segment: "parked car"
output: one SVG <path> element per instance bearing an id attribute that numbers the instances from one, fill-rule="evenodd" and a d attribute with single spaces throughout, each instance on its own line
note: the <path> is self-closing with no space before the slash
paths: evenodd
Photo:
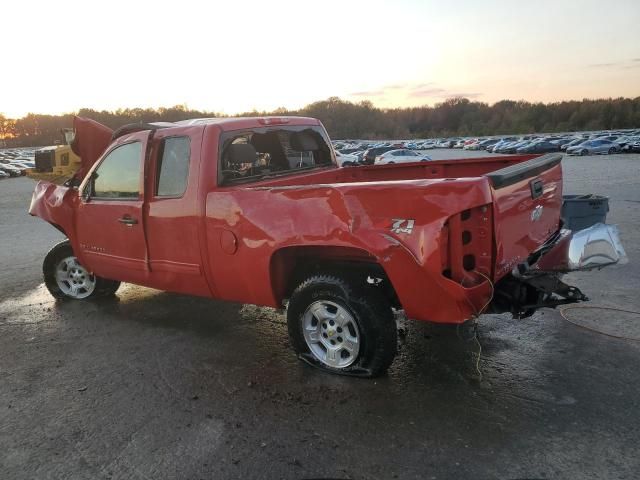
<path id="1" fill-rule="evenodd" d="M 473 151 L 478 150 L 480 149 L 479 144 L 480 144 L 480 140 L 472 140 L 474 141 L 470 141 L 464 145 L 463 149 L 466 150 L 471 150 Z"/>
<path id="2" fill-rule="evenodd" d="M 468 144 L 464 146 L 464 149 L 471 150 L 486 150 L 490 146 L 495 145 L 500 139 L 481 139 L 474 142 Z"/>
<path id="3" fill-rule="evenodd" d="M 21 176 L 23 173 L 22 174 L 23 169 L 21 169 L 11 164 L 0 164 L 0 170 L 1 170 L 13 177 Z"/>
<path id="4" fill-rule="evenodd" d="M 344 154 L 338 151 L 335 151 L 336 160 L 339 166 L 351 166 L 358 165 L 359 161 L 357 156 L 348 154 Z"/>
<path id="5" fill-rule="evenodd" d="M 640 153 L 640 140 L 634 142 L 629 145 L 629 152 L 638 153 Z"/>
<path id="6" fill-rule="evenodd" d="M 11 164 L 12 165 L 20 169 L 25 170 L 23 169 L 35 168 L 35 162 L 19 161 L 12 161 Z"/>
<path id="7" fill-rule="evenodd" d="M 517 149 L 517 153 L 525 154 L 538 153 L 559 152 L 559 146 L 546 140 L 542 140 L 540 141 L 535 141 Z"/>
<path id="8" fill-rule="evenodd" d="M 444 139 L 438 142 L 437 144 L 437 148 L 453 148 L 456 143 L 459 140 L 455 138 L 450 138 L 448 139 Z"/>
<path id="9" fill-rule="evenodd" d="M 640 152 L 640 136 L 635 136 L 633 137 L 629 137 L 629 141 L 625 144 L 627 145 L 622 146 L 621 150 L 626 153 L 636 153 Z"/>
<path id="10" fill-rule="evenodd" d="M 594 140 L 589 140 L 577 145 L 567 148 L 566 153 L 570 155 L 582 155 L 580 156 L 595 154 L 613 154 L 620 151 L 619 145 L 609 140 L 599 139 Z"/>
<path id="11" fill-rule="evenodd" d="M 290 342 L 298 357 L 330 372 L 369 377 L 385 372 L 397 352 L 396 308 L 412 319 L 458 325 L 483 313 L 511 312 L 517 319 L 531 314 L 538 308 L 588 300 L 577 288 L 562 283 L 558 276 L 574 269 L 601 268 L 622 258 L 615 228 L 597 225 L 598 257 L 583 254 L 590 249 L 580 232 L 560 234 L 562 156 L 557 154 L 535 158 L 503 157 L 480 162 L 476 159 L 430 162 L 426 179 L 424 166 L 337 168 L 326 130 L 318 120 L 301 117 L 200 119 L 161 125 L 131 124 L 114 131 L 76 116 L 74 148 L 82 161 L 78 171 L 64 186 L 42 181 L 36 185 L 28 213 L 51 223 L 68 238 L 51 249 L 43 261 L 44 284 L 55 299 L 77 301 L 115 294 L 122 281 L 175 292 L 280 308 L 285 304 Z M 567 250 L 577 262 L 567 266 Z"/>
<path id="12" fill-rule="evenodd" d="M 0 169 L 0 179 L 2 179 L 9 178 L 10 176 L 10 174 L 9 174 L 4 171 Z"/>
<path id="13" fill-rule="evenodd" d="M 391 150 L 395 150 L 395 147 L 389 146 L 383 146 L 379 147 L 374 147 L 367 150 L 364 152 L 362 163 L 367 164 L 373 164 L 377 156 Z"/>
<path id="14" fill-rule="evenodd" d="M 562 151 L 566 151 L 567 149 L 568 148 L 573 146 L 578 145 L 588 140 L 586 139 L 588 138 L 580 137 L 579 138 L 575 138 L 565 143 L 561 144 L 560 149 Z"/>
<path id="15" fill-rule="evenodd" d="M 514 137 L 506 137 L 499 139 L 495 144 L 487 146 L 486 150 L 493 153 L 499 153 L 495 150 L 499 149 L 498 150 L 503 146 L 516 140 L 516 138 Z"/>
<path id="16" fill-rule="evenodd" d="M 502 146 L 496 151 L 495 147 L 493 152 L 497 153 L 513 154 L 517 152 L 517 149 L 525 146 L 532 142 L 531 136 L 526 138 L 510 142 Z"/>
<path id="17" fill-rule="evenodd" d="M 636 137 L 633 137 L 624 135 L 619 137 L 614 141 L 613 142 L 618 145 L 620 151 L 624 151 L 626 146 L 630 143 L 636 141 Z"/>
<path id="18" fill-rule="evenodd" d="M 434 141 L 426 141 L 421 144 L 420 144 L 418 149 L 420 150 L 424 150 L 437 148 L 437 143 Z"/>
<path id="19" fill-rule="evenodd" d="M 400 163 L 405 163 L 425 161 L 431 161 L 430 157 L 424 154 L 421 154 L 409 149 L 399 149 L 395 150 L 391 150 L 376 157 L 374 164 L 378 165 Z"/>

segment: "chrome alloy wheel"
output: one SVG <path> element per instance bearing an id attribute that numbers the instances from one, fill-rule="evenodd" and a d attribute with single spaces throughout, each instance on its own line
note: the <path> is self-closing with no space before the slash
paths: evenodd
<path id="1" fill-rule="evenodd" d="M 74 256 L 70 256 L 61 260 L 56 267 L 55 274 L 56 283 L 62 292 L 69 297 L 76 299 L 82 299 L 87 297 L 92 294 L 96 286 L 96 277 L 85 269 Z"/>
<path id="2" fill-rule="evenodd" d="M 316 359 L 330 367 L 339 369 L 348 367 L 356 361 L 360 350 L 361 339 L 358 327 L 352 315 L 343 307 L 336 303 L 325 300 L 321 300 L 312 303 L 302 316 L 302 328 L 305 341 L 309 349 Z"/>

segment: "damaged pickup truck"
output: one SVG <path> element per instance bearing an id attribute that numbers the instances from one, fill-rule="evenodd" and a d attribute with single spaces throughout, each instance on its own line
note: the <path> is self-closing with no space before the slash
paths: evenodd
<path id="1" fill-rule="evenodd" d="M 615 227 L 599 223 L 577 233 L 562 229 L 562 168 L 560 155 L 520 155 L 405 164 L 338 168 L 328 135 L 319 120 L 299 117 L 200 119 L 173 123 L 133 124 L 114 131 L 88 119 L 76 118 L 73 149 L 81 157 L 81 167 L 64 186 L 40 181 L 35 189 L 29 212 L 54 225 L 69 239 L 53 247 L 44 260 L 44 283 L 57 299 L 86 299 L 114 294 L 122 281 L 174 292 L 287 309 L 287 321 L 292 346 L 301 359 L 332 372 L 364 376 L 378 375 L 388 368 L 396 354 L 397 334 L 394 311 L 403 310 L 409 319 L 459 325 L 484 313 L 510 312 L 516 317 L 527 317 L 540 308 L 588 300 L 578 289 L 562 282 L 564 272 L 600 268 L 626 259 Z"/>

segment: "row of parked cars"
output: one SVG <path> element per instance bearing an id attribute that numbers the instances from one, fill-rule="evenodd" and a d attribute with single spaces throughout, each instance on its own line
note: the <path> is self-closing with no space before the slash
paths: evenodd
<path id="1" fill-rule="evenodd" d="M 370 142 L 356 141 L 334 141 L 334 147 L 339 164 L 343 165 L 397 163 L 428 160 L 428 156 L 414 151 L 419 151 L 440 148 L 458 148 L 468 150 L 483 150 L 498 154 L 522 154 L 545 153 L 563 151 L 571 155 L 580 155 L 626 153 L 640 153 L 640 129 L 634 130 L 608 131 L 546 135 L 526 135 L 518 136 L 450 138 L 415 141 Z"/>
<path id="2" fill-rule="evenodd" d="M 0 150 L 0 179 L 20 176 L 25 175 L 27 170 L 35 167 L 35 160 L 34 162 L 35 152 L 33 149 L 8 149 L 6 150 Z"/>
<path id="3" fill-rule="evenodd" d="M 508 137 L 494 139 L 474 139 L 466 141 L 462 148 L 473 150 L 486 150 L 492 153 L 524 154 L 533 153 L 544 153 L 560 151 L 564 151 L 569 155 L 610 154 L 625 152 L 633 152 L 640 153 L 640 131 L 603 133 L 560 135 Z"/>

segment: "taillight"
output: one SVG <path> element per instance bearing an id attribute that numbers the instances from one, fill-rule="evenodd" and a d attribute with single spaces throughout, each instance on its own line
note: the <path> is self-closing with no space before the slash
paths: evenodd
<path id="1" fill-rule="evenodd" d="M 492 213 L 491 204 L 481 206 L 469 209 L 452 216 L 448 219 L 443 230 L 443 237 L 444 241 L 441 245 L 441 254 L 443 275 L 467 287 L 484 282 L 483 275 L 491 276 L 493 251 L 492 246 Z M 482 274 L 477 276 L 476 271 Z"/>

